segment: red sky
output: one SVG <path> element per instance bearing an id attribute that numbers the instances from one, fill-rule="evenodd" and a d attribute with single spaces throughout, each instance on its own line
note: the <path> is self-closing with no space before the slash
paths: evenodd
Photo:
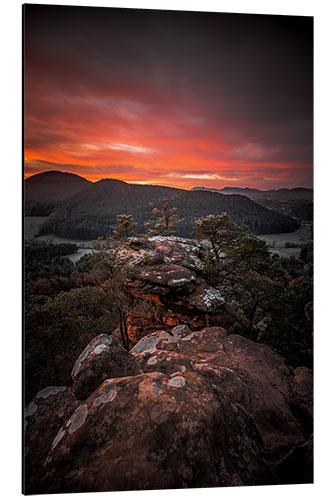
<path id="1" fill-rule="evenodd" d="M 27 5 L 26 10 L 25 51 L 25 176 L 48 170 L 70 171 L 91 180 L 109 177 L 137 183 L 147 183 L 186 188 L 197 186 L 216 187 L 233 186 L 266 189 L 288 187 L 312 187 L 312 43 L 310 18 L 283 18 L 279 17 L 170 13 L 106 9 L 89 9 Z"/>

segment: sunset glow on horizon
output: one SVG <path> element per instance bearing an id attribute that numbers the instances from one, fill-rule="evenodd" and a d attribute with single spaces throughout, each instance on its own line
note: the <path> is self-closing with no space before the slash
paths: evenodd
<path id="1" fill-rule="evenodd" d="M 104 178 L 112 178 L 139 184 L 155 184 L 188 189 L 197 186 L 220 188 L 230 186 L 270 189 L 312 186 L 313 175 L 312 144 L 312 24 L 309 18 L 283 19 L 279 16 L 257 16 L 107 9 L 99 9 L 77 8 L 28 5 L 25 24 L 25 177 L 49 170 L 68 171 L 94 181 Z"/>

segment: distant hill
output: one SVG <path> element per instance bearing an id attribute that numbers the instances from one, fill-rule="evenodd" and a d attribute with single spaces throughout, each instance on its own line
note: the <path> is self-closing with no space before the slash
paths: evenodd
<path id="1" fill-rule="evenodd" d="M 217 192 L 223 194 L 239 194 L 247 196 L 251 199 L 255 200 L 260 199 L 266 199 L 270 198 L 274 199 L 289 200 L 297 199 L 312 200 L 313 198 L 313 189 L 305 188 L 278 189 L 276 190 L 263 190 L 248 188 L 231 187 L 227 187 L 220 189 L 201 187 L 194 187 L 191 191 L 208 191 Z"/>
<path id="2" fill-rule="evenodd" d="M 162 186 L 128 184 L 122 181 L 110 179 L 105 179 L 95 183 L 91 183 L 56 207 L 53 214 L 43 226 L 42 233 L 50 233 L 67 238 L 92 239 L 112 233 L 112 227 L 115 223 L 117 215 L 123 213 L 131 213 L 138 224 L 139 233 L 144 231 L 144 222 L 154 217 L 152 213 L 153 208 L 162 206 L 162 198 L 168 198 L 171 207 L 178 207 L 178 213 L 184 220 L 179 227 L 179 235 L 184 236 L 189 236 L 193 229 L 194 221 L 198 218 L 211 214 L 227 212 L 237 224 L 246 223 L 252 231 L 257 234 L 285 232 L 292 231 L 297 227 L 297 223 L 291 218 L 268 209 L 259 205 L 245 196 L 235 195 L 222 195 L 206 191 L 190 191 Z"/>
<path id="3" fill-rule="evenodd" d="M 25 203 L 26 209 L 30 208 L 35 204 L 46 204 L 53 205 L 64 201 L 87 186 L 92 184 L 91 182 L 82 177 L 72 173 L 57 171 L 48 171 L 31 176 L 24 181 L 25 187 Z"/>
<path id="4" fill-rule="evenodd" d="M 102 213 L 115 209 L 121 208 L 125 210 L 147 203 L 153 200 L 165 197 L 170 198 L 185 192 L 184 190 L 163 186 L 157 186 L 129 184 L 123 181 L 112 179 L 103 179 L 95 183 L 92 183 L 87 187 L 71 197 L 69 201 L 71 204 L 75 204 L 80 212 L 93 210 Z"/>

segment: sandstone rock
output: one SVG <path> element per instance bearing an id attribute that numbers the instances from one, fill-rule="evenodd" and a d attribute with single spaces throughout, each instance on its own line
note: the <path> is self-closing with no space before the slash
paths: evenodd
<path id="1" fill-rule="evenodd" d="M 191 371 L 193 373 L 194 369 L 189 358 L 180 354 L 176 352 L 159 350 L 153 356 L 145 357 L 144 356 L 139 358 L 142 369 L 145 372 L 151 372 L 156 371 L 156 366 L 158 367 L 158 371 L 169 375 L 173 374 L 177 374 L 181 375 L 185 372 Z"/>
<path id="2" fill-rule="evenodd" d="M 294 371 L 294 379 L 292 387 L 294 398 L 295 406 L 300 413 L 301 411 L 303 417 L 302 421 L 305 432 L 312 433 L 313 431 L 313 378 L 311 370 L 308 368 L 303 366 L 301 367 L 297 367 Z"/>
<path id="3" fill-rule="evenodd" d="M 197 332 L 193 332 L 184 337 L 171 335 L 166 332 L 157 332 L 141 339 L 131 352 L 137 357 L 144 371 L 150 371 L 152 362 L 155 370 L 170 373 L 166 360 L 169 356 L 171 366 L 175 363 L 175 369 L 181 366 L 188 368 L 186 360 L 190 362 L 192 369 L 201 374 L 214 388 L 220 395 L 240 404 L 253 419 L 264 443 L 265 458 L 273 468 L 293 449 L 306 441 L 311 430 L 304 416 L 299 417 L 307 403 L 311 407 L 309 396 L 311 392 L 311 375 L 310 371 L 306 371 L 306 382 L 304 381 L 305 371 L 296 370 L 296 378 L 281 356 L 265 345 L 252 342 L 238 335 L 227 335 L 223 328 L 211 327 Z M 178 353 L 177 364 L 171 356 L 171 352 Z M 295 398 L 297 389 L 299 397 Z"/>
<path id="4" fill-rule="evenodd" d="M 195 273 L 183 266 L 172 264 L 162 264 L 156 269 L 149 269 L 142 272 L 138 277 L 143 281 L 147 281 L 147 282 L 161 286 L 173 288 L 182 288 L 187 286 L 194 281 L 195 281 L 196 277 Z"/>
<path id="5" fill-rule="evenodd" d="M 202 252 L 202 247 L 197 241 L 189 239 L 173 236 L 164 237 L 162 236 L 155 236 L 150 238 L 138 237 L 134 237 L 128 238 L 128 242 L 123 251 L 123 259 L 131 265 L 132 260 L 134 265 L 159 264 L 180 264 L 186 268 L 201 271 L 203 267 L 200 255 Z"/>
<path id="6" fill-rule="evenodd" d="M 171 330 L 171 335 L 179 337 L 184 337 L 190 334 L 191 332 L 190 328 L 188 326 L 184 325 L 178 325 Z"/>
<path id="7" fill-rule="evenodd" d="M 88 375 L 87 382 L 93 388 L 88 398 L 77 407 L 78 403 L 72 395 L 75 412 L 60 421 L 57 415 L 58 405 L 47 413 L 48 424 L 52 429 L 52 443 L 47 433 L 47 446 L 38 462 L 39 473 L 32 455 L 28 455 L 34 493 L 49 493 L 246 485 L 298 482 L 311 482 L 313 449 L 312 438 L 312 373 L 306 368 L 289 369 L 282 357 L 267 346 L 253 342 L 238 335 L 228 335 L 222 327 L 207 327 L 199 331 L 192 331 L 185 325 L 180 324 L 169 331 L 157 331 L 142 338 L 126 356 L 122 352 L 119 359 L 124 361 L 124 366 L 134 367 L 133 374 L 126 376 L 126 371 L 119 361 L 118 374 L 110 375 L 97 387 L 98 378 L 91 383 L 89 372 L 95 366 L 98 373 L 106 373 L 99 369 L 105 361 L 93 358 L 103 353 L 107 339 L 98 337 L 87 348 L 76 364 L 76 376 L 80 373 Z M 37 411 L 34 400 L 27 410 L 27 418 L 33 418 Z M 30 449 L 35 449 L 42 435 L 34 434 Z M 69 389 L 59 388 L 59 394 Z"/>
<path id="8" fill-rule="evenodd" d="M 143 355 L 145 356 L 153 354 L 157 349 L 157 348 L 162 346 L 161 341 L 165 340 L 169 343 L 173 343 L 177 341 L 181 337 L 177 335 L 171 335 L 165 331 L 159 331 L 148 335 L 143 338 L 131 349 L 130 353 L 134 355 Z"/>
<path id="9" fill-rule="evenodd" d="M 225 300 L 220 291 L 211 287 L 200 285 L 194 292 L 189 295 L 188 299 L 188 303 L 201 311 L 208 312 L 214 312 L 222 308 L 225 303 Z"/>
<path id="10" fill-rule="evenodd" d="M 184 308 L 176 304 L 173 304 L 173 311 L 166 306 L 158 305 L 155 303 L 153 308 L 148 312 L 139 306 L 134 307 L 128 314 L 127 319 L 127 323 L 130 340 L 135 344 L 144 336 L 152 333 L 158 330 L 169 329 L 176 327 L 180 324 L 186 323 L 195 329 L 200 329 L 206 326 L 207 322 L 206 315 L 200 314 L 185 314 Z M 179 312 L 176 312 L 176 309 L 180 308 Z M 154 295 L 154 300 L 157 298 Z"/>
<path id="11" fill-rule="evenodd" d="M 293 448 L 288 454 L 279 464 L 275 472 L 275 482 L 281 484 L 300 484 L 313 483 L 313 435 L 311 435 L 308 441 L 300 445 Z"/>
<path id="12" fill-rule="evenodd" d="M 143 336 L 152 331 L 174 326 L 180 323 L 191 324 L 192 328 L 201 329 L 208 325 L 222 325 L 235 331 L 235 323 L 240 334 L 249 328 L 249 322 L 238 314 L 227 304 L 222 291 L 214 288 L 206 281 L 203 272 L 203 263 L 202 259 L 206 249 L 204 245 L 197 241 L 173 236 L 166 237 L 158 236 L 149 238 L 130 238 L 122 250 L 127 266 L 138 266 L 143 268 L 139 275 L 132 279 L 127 280 L 126 287 L 129 294 L 136 298 L 146 300 L 152 304 L 152 311 L 143 319 L 135 314 L 129 314 L 128 323 L 128 332 L 130 340 L 135 343 Z"/>
<path id="13" fill-rule="evenodd" d="M 314 462 L 313 464 L 314 457 L 314 437 L 312 433 L 307 443 L 307 451 L 305 459 L 305 481 L 303 482 L 309 483 L 313 483 L 314 479 Z"/>
<path id="14" fill-rule="evenodd" d="M 262 457 L 260 438 L 252 421 L 240 406 L 218 397 L 203 377 L 194 372 L 185 371 L 179 374 L 166 375 L 160 372 L 145 373 L 137 376 L 107 380 L 82 404 L 62 427 L 52 445 L 44 471 L 40 493 L 107 491 L 245 485 L 261 484 L 267 482 L 267 469 Z"/>
<path id="15" fill-rule="evenodd" d="M 139 248 L 150 251 L 149 256 L 150 254 L 151 259 L 158 258 L 160 262 L 167 263 L 171 263 L 175 264 L 180 263 L 185 267 L 199 271 L 202 271 L 202 262 L 200 257 L 199 257 L 202 252 L 202 247 L 198 241 L 174 236 L 162 237 L 164 236 L 155 236 L 148 239 L 135 237 L 129 239 L 129 246 L 133 248 Z"/>
<path id="16" fill-rule="evenodd" d="M 105 379 L 117 376 L 125 376 L 134 375 L 140 372 L 140 368 L 134 357 L 123 348 L 118 340 L 107 335 L 102 334 L 92 340 L 82 352 L 75 363 L 71 374 L 73 381 L 73 391 L 77 397 L 82 400 L 87 398 Z"/>
<path id="17" fill-rule="evenodd" d="M 303 443 L 308 437 L 302 433 L 301 423 L 294 412 L 295 404 L 292 388 L 293 378 L 293 373 L 280 355 L 265 345 L 252 342 L 238 335 L 231 335 L 223 340 L 223 347 L 229 361 L 227 366 L 235 371 L 246 384 L 249 396 L 248 403 L 244 406 L 255 421 L 264 443 L 264 450 L 266 458 L 273 467 L 292 448 Z"/>
<path id="18" fill-rule="evenodd" d="M 80 404 L 69 387 L 56 387 L 52 386 L 44 389 L 38 393 L 25 410 L 24 417 L 24 452 L 25 494 L 35 494 L 38 488 L 38 479 L 50 447 L 59 429 L 62 425 Z"/>

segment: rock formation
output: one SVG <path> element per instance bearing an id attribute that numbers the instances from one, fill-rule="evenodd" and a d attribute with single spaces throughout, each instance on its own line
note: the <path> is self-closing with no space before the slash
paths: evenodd
<path id="1" fill-rule="evenodd" d="M 84 399 L 88 397 L 105 379 L 115 377 L 123 377 L 131 375 L 135 375 L 141 371 L 137 362 L 120 344 L 118 340 L 107 335 L 102 334 L 92 340 L 83 351 L 75 363 L 71 374 L 73 381 L 73 391 L 77 398 Z"/>
<path id="2" fill-rule="evenodd" d="M 303 368 L 292 370 L 279 355 L 268 347 L 234 334 L 228 335 L 223 328 L 213 326 L 192 332 L 186 325 L 180 325 L 168 331 L 157 331 L 142 338 L 129 353 L 107 336 L 95 338 L 79 357 L 73 370 L 74 390 L 82 399 L 77 400 L 70 388 L 49 388 L 39 393 L 26 410 L 26 488 L 28 493 L 46 493 L 104 491 L 268 484 L 312 481 L 312 440 L 312 380 L 310 370 Z M 171 276 L 168 281 L 183 278 Z M 290 464 L 296 472 L 292 473 Z"/>
<path id="3" fill-rule="evenodd" d="M 223 324 L 229 333 L 233 332 L 244 333 L 249 326 L 248 320 L 233 310 L 226 302 L 221 290 L 213 288 L 205 279 L 203 273 L 203 259 L 206 249 L 204 245 L 195 240 L 172 236 L 166 237 L 157 236 L 149 238 L 131 237 L 122 250 L 124 260 L 130 266 L 141 269 L 135 278 L 127 280 L 126 287 L 129 294 L 134 297 L 148 301 L 153 306 L 150 312 L 141 311 L 139 307 L 135 308 L 128 314 L 128 332 L 130 340 L 134 343 L 149 332 L 172 327 L 183 323 L 198 329 L 208 326 Z"/>
<path id="4" fill-rule="evenodd" d="M 71 389 L 66 387 L 56 387 L 52 386 L 44 389 L 38 393 L 25 410 L 24 415 L 24 482 L 26 494 L 32 494 L 39 491 L 39 482 L 43 469 L 46 456 L 63 422 L 69 418 L 76 408 L 80 405 L 80 401 L 76 399 Z"/>

